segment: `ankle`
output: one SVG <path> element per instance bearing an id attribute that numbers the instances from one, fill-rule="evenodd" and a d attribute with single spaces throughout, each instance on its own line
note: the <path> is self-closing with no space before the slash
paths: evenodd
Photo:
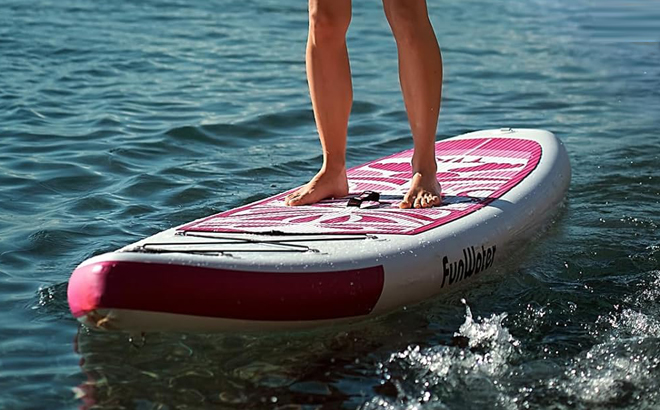
<path id="1" fill-rule="evenodd" d="M 437 171 L 437 165 L 436 160 L 434 155 L 421 158 L 413 156 L 411 163 L 413 176 L 416 172 L 424 175 L 430 174 L 435 175 Z"/>
<path id="2" fill-rule="evenodd" d="M 322 166 L 320 172 L 324 174 L 335 175 L 346 174 L 346 167 L 344 161 L 324 161 Z"/>

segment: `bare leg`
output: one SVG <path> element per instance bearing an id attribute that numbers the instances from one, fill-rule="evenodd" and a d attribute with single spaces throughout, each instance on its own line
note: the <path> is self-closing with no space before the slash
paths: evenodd
<path id="1" fill-rule="evenodd" d="M 310 204 L 329 197 L 340 197 L 348 194 L 348 185 L 345 166 L 345 157 L 348 121 L 352 103 L 352 86 L 350 68 L 346 43 L 346 34 L 351 18 L 351 0 L 309 0 L 309 32 L 306 55 L 307 75 L 314 114 L 323 152 L 323 164 L 320 170 L 312 180 L 285 199 L 286 204 L 291 206 Z"/>
<path id="2" fill-rule="evenodd" d="M 437 166 L 435 159 L 435 138 L 441 99 L 442 79 L 442 61 L 439 47 L 429 19 L 425 0 L 383 0 L 384 9 L 397 44 L 399 63 L 399 76 L 406 108 L 414 142 L 414 153 L 412 161 L 413 175 L 410 188 L 400 205 L 401 208 L 411 208 L 430 207 L 441 204 L 441 188 L 436 178 Z"/>

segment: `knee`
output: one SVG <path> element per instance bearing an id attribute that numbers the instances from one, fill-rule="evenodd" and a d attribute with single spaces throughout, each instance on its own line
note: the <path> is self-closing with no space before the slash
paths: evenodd
<path id="1" fill-rule="evenodd" d="M 426 29 L 430 24 L 425 0 L 383 0 L 384 8 L 387 19 L 397 42 L 408 42 L 413 40 L 421 31 Z"/>
<path id="2" fill-rule="evenodd" d="M 324 1 L 310 1 L 309 14 L 309 30 L 310 38 L 315 42 L 344 41 L 351 18 L 351 12 L 350 8 L 336 7 L 336 0 Z"/>

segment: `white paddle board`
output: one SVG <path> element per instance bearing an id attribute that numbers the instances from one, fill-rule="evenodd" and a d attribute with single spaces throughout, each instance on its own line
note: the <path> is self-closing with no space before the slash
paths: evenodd
<path id="1" fill-rule="evenodd" d="M 378 201 L 365 201 L 357 206 L 347 206 L 349 198 L 329 199 L 313 205 L 287 208 L 283 200 L 290 191 L 161 232 L 118 250 L 89 259 L 76 268 L 69 281 L 68 300 L 73 315 L 88 326 L 109 329 L 139 331 L 165 330 L 188 331 L 267 330 L 316 326 L 359 320 L 413 304 L 495 271 L 513 249 L 547 222 L 563 199 L 569 185 L 571 172 L 568 156 L 561 142 L 551 132 L 528 129 L 501 129 L 475 132 L 436 142 L 437 177 L 443 188 L 443 205 L 427 209 L 398 209 L 398 205 L 409 187 L 412 149 L 349 169 L 350 198 L 368 191 L 379 193 Z"/>

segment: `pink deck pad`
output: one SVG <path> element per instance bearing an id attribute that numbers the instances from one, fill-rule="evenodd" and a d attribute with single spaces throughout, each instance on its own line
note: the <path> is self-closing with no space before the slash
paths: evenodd
<path id="1" fill-rule="evenodd" d="M 179 229 L 183 231 L 243 233 L 340 234 L 390 234 L 413 235 L 445 224 L 474 212 L 500 197 L 519 183 L 535 169 L 541 157 L 541 146 L 533 140 L 496 137 L 492 138 L 460 139 L 437 142 L 435 152 L 438 165 L 437 177 L 442 186 L 444 198 L 441 206 L 428 209 L 399 209 L 398 205 L 410 184 L 412 150 L 408 150 L 349 169 L 348 174 L 351 196 L 367 190 L 378 191 L 381 195 L 380 206 L 366 208 L 346 207 L 347 199 L 326 200 L 310 206 L 289 207 L 284 204 L 284 198 L 290 191 L 197 221 Z"/>

